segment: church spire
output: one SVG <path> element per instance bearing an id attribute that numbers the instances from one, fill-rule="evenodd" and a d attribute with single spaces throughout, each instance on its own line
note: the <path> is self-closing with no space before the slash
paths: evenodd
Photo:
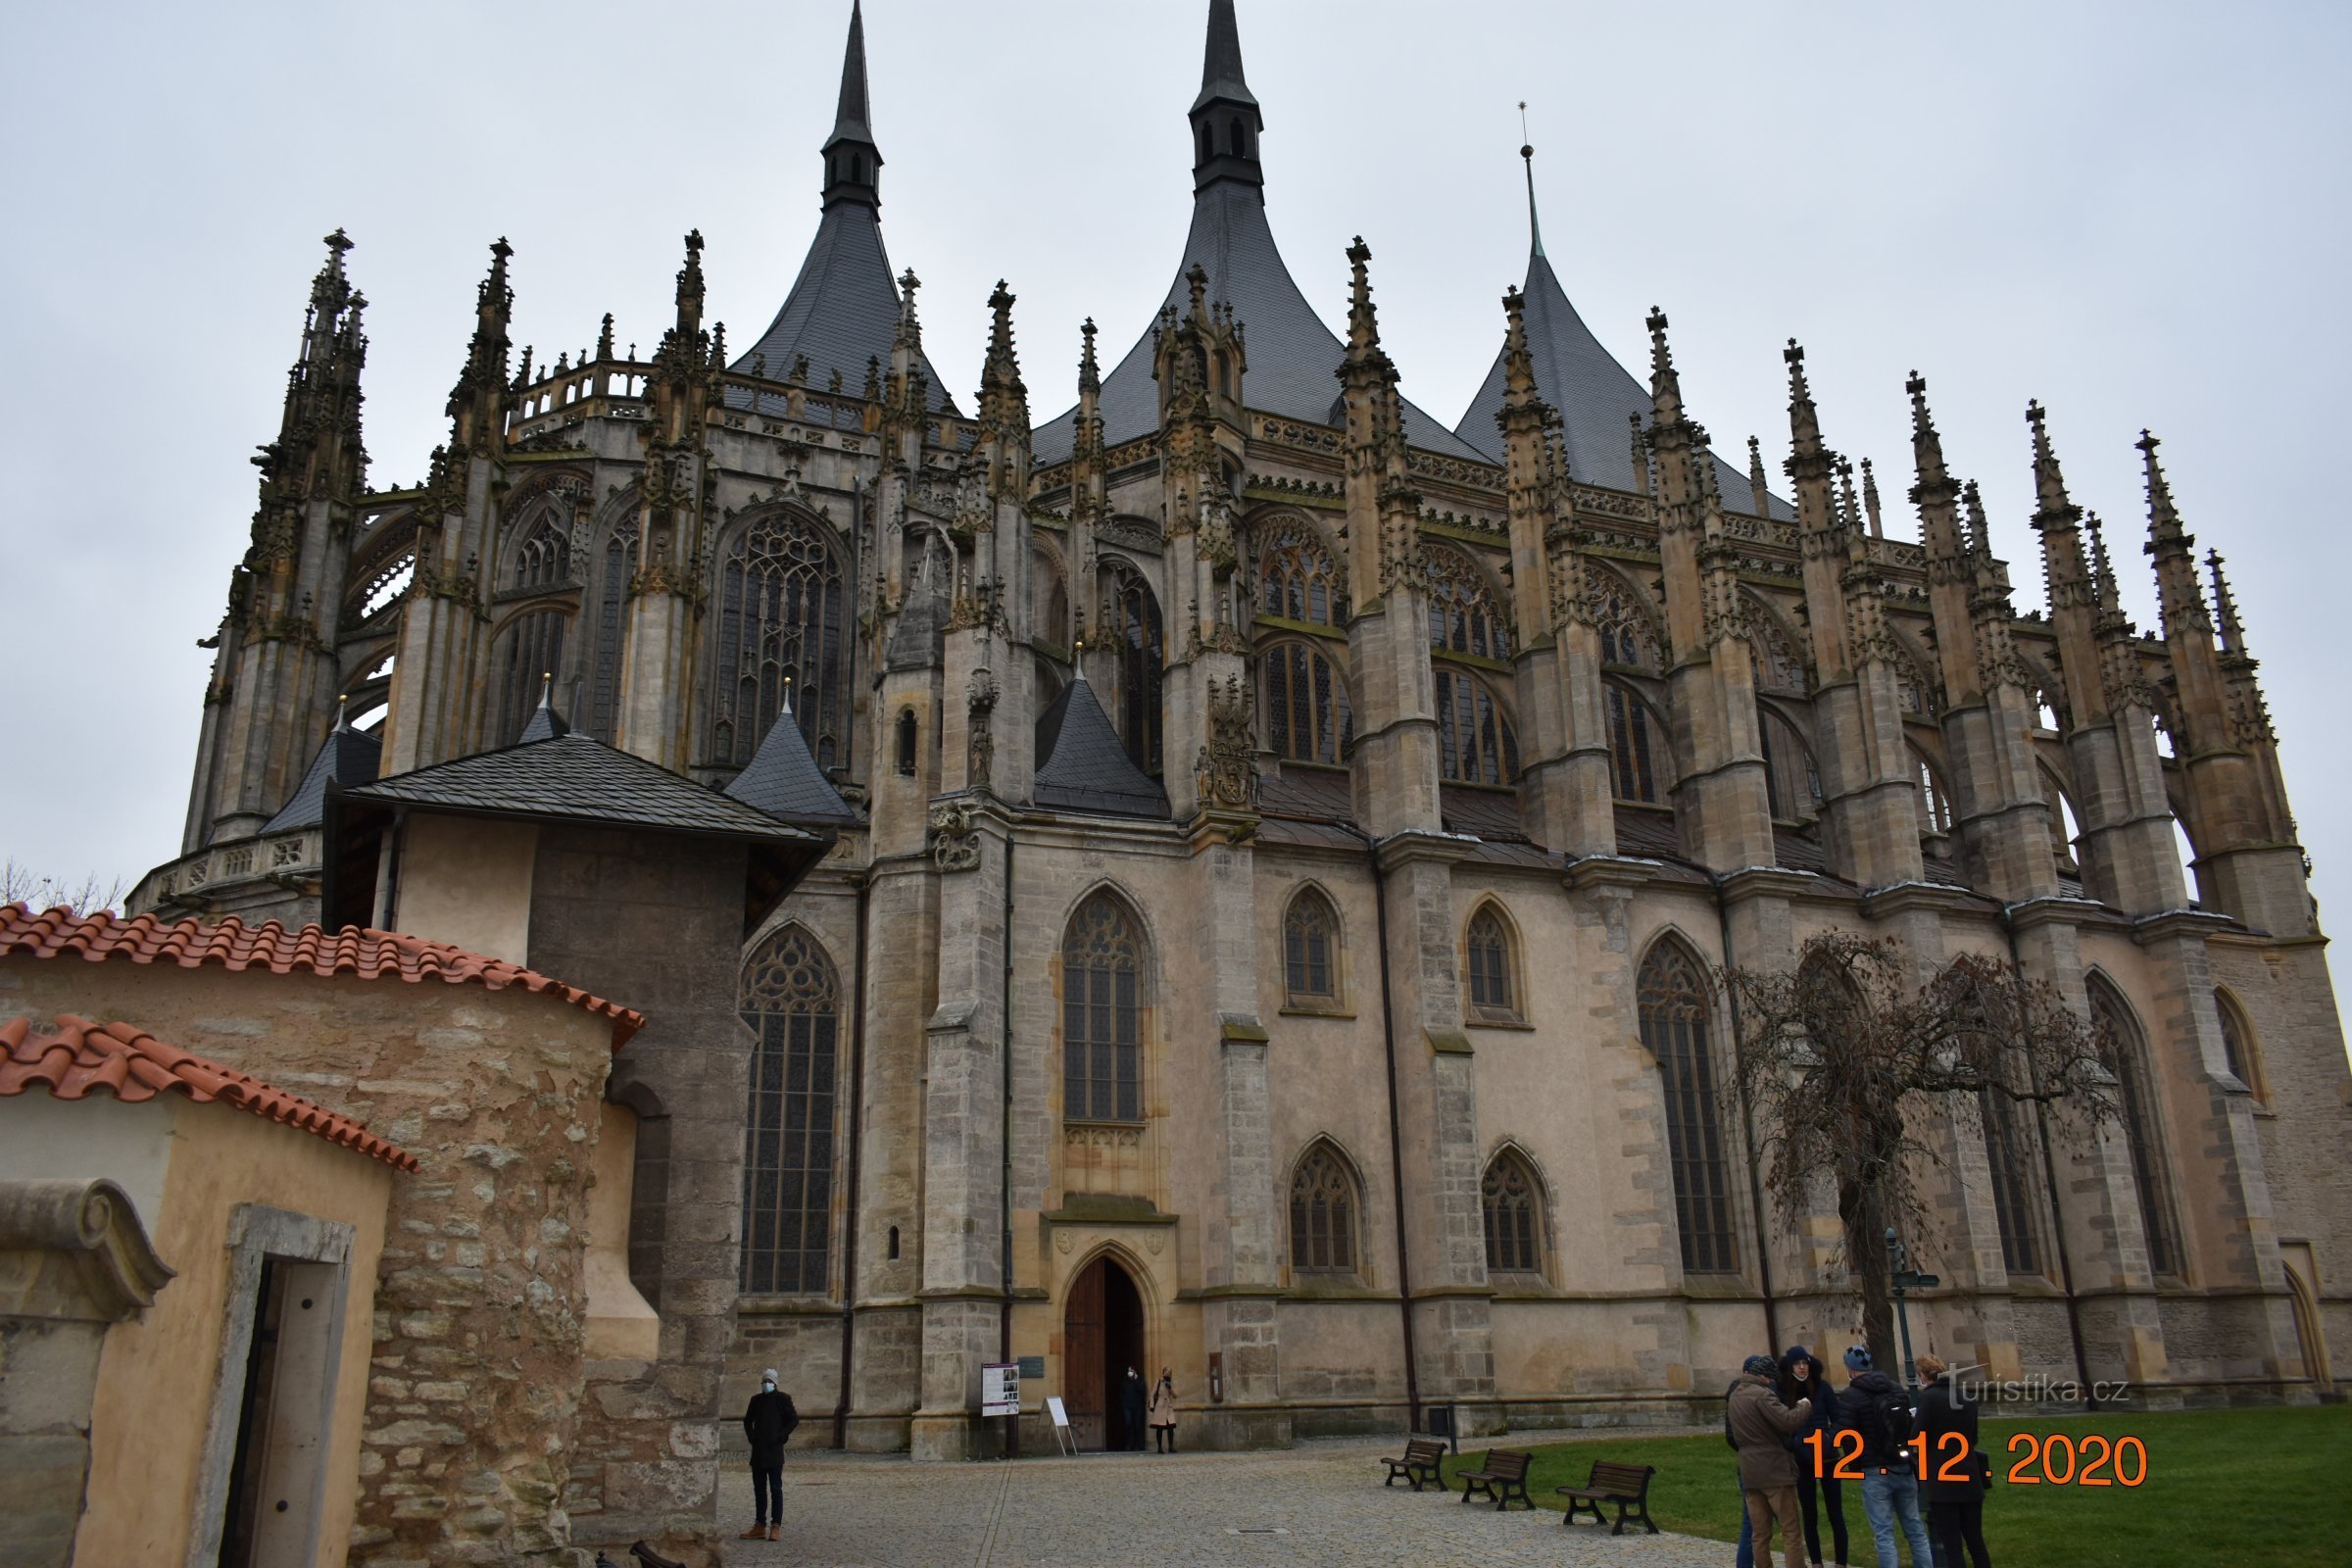
<path id="1" fill-rule="evenodd" d="M 870 122 L 861 6 L 854 0 L 843 67 L 835 125 L 821 151 L 826 171 L 821 204 L 827 211 L 842 202 L 856 202 L 878 210 L 879 172 L 883 160 L 874 141 Z"/>
<path id="2" fill-rule="evenodd" d="M 1544 257 L 1544 251 L 1542 240 L 1532 170 L 1533 150 L 1532 142 L 1526 140 L 1525 100 L 1519 103 L 1523 124 L 1523 145 L 1520 151 L 1524 163 L 1528 196 L 1531 243 L 1531 257 Z"/>
<path id="3" fill-rule="evenodd" d="M 1196 153 L 1196 192 L 1225 181 L 1263 188 L 1257 139 L 1263 128 L 1262 115 L 1245 77 L 1234 0 L 1210 0 L 1201 89 L 1189 113 Z"/>

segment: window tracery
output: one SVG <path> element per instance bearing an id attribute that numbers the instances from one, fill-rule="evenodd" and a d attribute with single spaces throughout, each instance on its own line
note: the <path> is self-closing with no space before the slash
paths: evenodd
<path id="1" fill-rule="evenodd" d="M 1146 998 L 1142 940 L 1132 917 L 1118 900 L 1106 893 L 1096 893 L 1073 915 L 1064 940 L 1062 957 L 1064 1047 L 1064 1119 L 1072 1121 L 1142 1121 L 1141 1028 Z"/>
<path id="2" fill-rule="evenodd" d="M 719 572 L 711 754 L 715 764 L 740 767 L 748 762 L 782 708 L 789 680 L 795 715 L 820 770 L 848 760 L 851 706 L 847 591 L 842 567 L 828 542 L 806 520 L 787 514 L 759 520 L 736 536 Z"/>
<path id="3" fill-rule="evenodd" d="M 1640 1036 L 1660 1069 L 1667 1125 L 1670 1162 L 1683 1268 L 1690 1273 L 1730 1273 L 1739 1267 L 1712 1052 L 1709 993 L 1698 964 L 1680 943 L 1665 939 L 1652 947 L 1638 975 Z"/>
<path id="4" fill-rule="evenodd" d="M 755 1033 L 746 1137 L 739 1289 L 751 1293 L 821 1294 L 828 1282 L 840 986 L 834 965 L 808 930 L 794 924 L 764 940 L 745 967 L 741 987 L 741 1015 Z"/>

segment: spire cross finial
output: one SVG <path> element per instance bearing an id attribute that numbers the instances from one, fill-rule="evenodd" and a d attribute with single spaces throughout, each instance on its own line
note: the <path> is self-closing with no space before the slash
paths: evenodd
<path id="1" fill-rule="evenodd" d="M 1529 205 L 1532 255 L 1540 257 L 1544 255 L 1541 234 L 1532 170 L 1533 153 L 1532 138 L 1528 135 L 1526 115 L 1527 105 L 1523 99 L 1518 105 L 1522 119 L 1523 144 L 1520 151 L 1524 164 Z"/>

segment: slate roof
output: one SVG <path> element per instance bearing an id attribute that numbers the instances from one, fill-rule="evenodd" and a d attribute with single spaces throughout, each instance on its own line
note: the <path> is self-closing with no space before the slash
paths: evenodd
<path id="1" fill-rule="evenodd" d="M 58 1100 L 79 1101 L 99 1092 L 123 1102 L 144 1102 L 170 1091 L 199 1103 L 220 1102 L 306 1132 L 405 1172 L 417 1171 L 418 1160 L 355 1120 L 236 1070 L 167 1044 L 132 1025 L 119 1021 L 101 1025 L 74 1015 L 59 1015 L 52 1024 L 16 1016 L 0 1022 L 0 1097 L 14 1097 L 39 1087 Z"/>
<path id="2" fill-rule="evenodd" d="M 316 826 L 322 821 L 327 787 L 330 782 L 348 786 L 371 782 L 378 774 L 381 751 L 380 735 L 352 729 L 339 712 L 336 724 L 322 743 L 293 794 L 260 831 L 269 834 Z"/>
<path id="3" fill-rule="evenodd" d="M 1559 414 L 1571 475 L 1578 481 L 1636 493 L 1645 488 L 1645 477 L 1636 475 L 1628 415 L 1637 415 L 1646 423 L 1654 409 L 1651 391 L 1603 347 L 1575 310 L 1539 242 L 1531 249 L 1524 288 L 1524 319 L 1539 394 Z M 1502 463 L 1505 450 L 1495 418 L 1504 398 L 1504 362 L 1501 350 L 1454 432 L 1489 461 Z M 1716 456 L 1717 485 L 1729 510 L 1745 512 L 1752 504 L 1748 474 Z M 1793 522 L 1795 511 L 1778 496 L 1767 497 L 1772 518 Z"/>
<path id="4" fill-rule="evenodd" d="M 384 806 L 418 806 L 451 811 L 576 822 L 616 824 L 664 831 L 744 839 L 809 843 L 811 836 L 739 801 L 576 732 L 475 755 L 336 792 L 339 800 Z"/>
<path id="5" fill-rule="evenodd" d="M 809 387 L 824 389 L 834 368 L 840 370 L 845 390 L 854 396 L 863 390 L 869 359 L 878 359 L 886 375 L 902 301 L 873 208 L 845 201 L 825 212 L 791 291 L 766 330 L 730 368 L 736 374 L 753 374 L 755 355 L 763 361 L 765 377 L 780 381 L 789 376 L 797 355 L 808 355 Z M 956 403 L 926 356 L 919 356 L 935 413 L 958 415 Z M 730 406 L 748 406 L 752 394 L 731 388 L 728 395 Z"/>
<path id="6" fill-rule="evenodd" d="M 726 787 L 725 794 L 786 823 L 837 826 L 857 822 L 857 815 L 815 764 L 797 720 L 788 706 L 766 734 L 748 765 Z"/>
<path id="7" fill-rule="evenodd" d="M 1181 313 L 1189 307 L 1188 270 L 1198 263 L 1207 272 L 1206 299 L 1230 304 L 1244 332 L 1248 368 L 1242 387 L 1248 407 L 1317 425 L 1331 425 L 1341 390 L 1336 373 L 1345 356 L 1345 344 L 1302 295 L 1275 244 L 1258 188 L 1224 180 L 1197 192 L 1190 230 L 1165 301 Z M 1102 385 L 1099 399 L 1106 445 L 1114 445 L 1152 430 L 1157 423 L 1157 386 L 1152 374 L 1152 329 L 1149 325 Z M 1483 464 L 1489 457 L 1409 402 L 1402 403 L 1404 430 L 1410 446 Z M 1074 447 L 1075 407 L 1034 429 L 1032 450 L 1041 465 L 1063 461 Z M 1344 277 L 1343 260 L 1335 255 L 1325 270 L 1336 282 Z"/>
<path id="8" fill-rule="evenodd" d="M 1086 813 L 1167 819 L 1171 809 L 1163 790 L 1139 769 L 1129 757 L 1086 679 L 1081 675 L 1070 682 L 1038 720 L 1038 752 L 1043 759 L 1034 775 L 1034 798 L 1039 807 Z"/>
<path id="9" fill-rule="evenodd" d="M 517 740 L 517 744 L 525 744 L 557 738 L 570 733 L 570 725 L 552 708 L 551 691 L 543 686 L 543 693 L 538 706 Z M 547 685 L 552 688 L 552 679 Z"/>
<path id="10" fill-rule="evenodd" d="M 81 915 L 61 906 L 35 915 L 23 904 L 0 905 L 0 956 L 19 955 L 45 959 L 73 956 L 90 962 L 120 957 L 142 964 L 165 963 L 191 970 L 214 964 L 232 972 L 261 968 L 276 974 L 309 973 L 328 978 L 344 974 L 365 980 L 395 979 L 415 985 L 432 977 L 451 984 L 474 983 L 492 991 L 511 987 L 551 996 L 613 1020 L 613 1049 L 617 1051 L 647 1020 L 638 1012 L 512 962 L 412 935 L 347 926 L 333 934 L 315 924 L 289 930 L 274 920 L 252 927 L 233 917 L 210 924 L 195 918 L 167 923 L 148 913 L 126 920 L 105 910 Z"/>

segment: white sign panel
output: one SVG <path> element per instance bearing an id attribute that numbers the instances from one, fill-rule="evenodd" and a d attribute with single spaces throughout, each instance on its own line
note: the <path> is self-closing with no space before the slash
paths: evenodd
<path id="1" fill-rule="evenodd" d="M 1054 1427 L 1066 1429 L 1071 1425 L 1061 1396 L 1049 1396 L 1046 1401 L 1047 1407 Z"/>
<path id="2" fill-rule="evenodd" d="M 1019 1368 L 1017 1363 L 985 1364 L 982 1369 L 982 1412 L 983 1417 L 1016 1416 L 1021 1412 Z"/>

